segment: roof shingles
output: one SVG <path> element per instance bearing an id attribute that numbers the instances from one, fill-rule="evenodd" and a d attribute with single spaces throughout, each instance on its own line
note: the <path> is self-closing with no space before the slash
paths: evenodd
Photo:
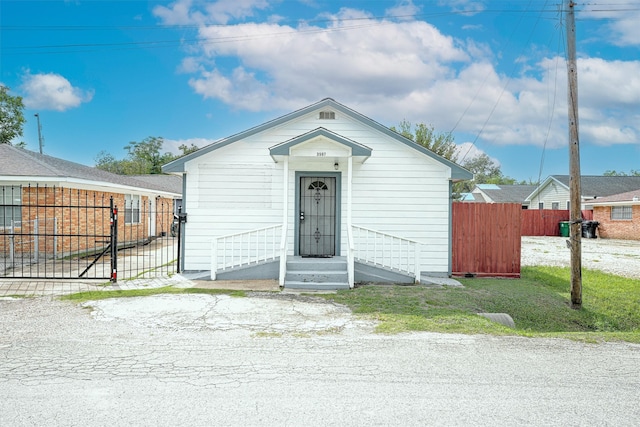
<path id="1" fill-rule="evenodd" d="M 106 183 L 159 191 L 181 194 L 182 190 L 181 177 L 175 176 L 165 177 L 161 175 L 155 176 L 135 176 L 137 177 L 119 175 L 91 167 L 12 146 L 8 144 L 0 144 L 0 176 L 9 177 L 27 177 L 31 178 L 44 177 L 50 177 L 63 179 L 68 178 L 84 180 L 99 183 Z"/>

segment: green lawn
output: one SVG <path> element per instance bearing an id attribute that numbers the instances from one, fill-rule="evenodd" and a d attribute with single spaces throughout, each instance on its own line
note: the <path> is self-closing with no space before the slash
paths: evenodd
<path id="1" fill-rule="evenodd" d="M 389 333 L 408 331 L 428 331 L 470 333 L 507 334 L 530 336 L 559 336 L 591 341 L 620 340 L 640 343 L 640 280 L 632 280 L 595 271 L 583 270 L 583 306 L 581 310 L 570 309 L 570 274 L 568 268 L 546 267 L 523 267 L 521 279 L 495 279 L 491 278 L 459 279 L 464 287 L 427 288 L 419 286 L 368 285 L 324 297 L 351 307 L 354 312 L 373 317 L 380 321 L 379 331 Z M 517 329 L 511 329 L 476 315 L 482 312 L 507 313 L 514 319 Z"/>
<path id="2" fill-rule="evenodd" d="M 237 297 L 242 297 L 246 296 L 245 291 L 235 290 L 205 289 L 201 288 L 178 288 L 170 286 L 165 286 L 167 287 L 127 290 L 116 290 L 94 291 L 81 292 L 62 296 L 59 298 L 62 300 L 68 300 L 80 303 L 93 300 L 99 300 L 113 298 L 122 298 L 148 296 L 162 294 L 224 294 Z"/>
<path id="3" fill-rule="evenodd" d="M 640 281 L 589 270 L 583 270 L 583 308 L 577 311 L 570 307 L 570 273 L 568 268 L 550 267 L 522 267 L 522 279 L 501 279 L 489 278 L 459 279 L 464 287 L 429 288 L 421 286 L 369 285 L 321 296 L 350 307 L 355 313 L 379 320 L 378 332 L 395 333 L 409 331 L 424 331 L 481 334 L 561 337 L 595 342 L 617 340 L 640 343 Z M 164 287 L 166 288 L 123 291 L 96 291 L 70 295 L 61 298 L 78 302 L 105 298 L 142 296 L 166 293 L 192 293 L 227 294 L 239 297 L 246 295 L 240 291 Z M 507 313 L 514 319 L 517 328 L 512 329 L 476 315 L 483 312 Z"/>

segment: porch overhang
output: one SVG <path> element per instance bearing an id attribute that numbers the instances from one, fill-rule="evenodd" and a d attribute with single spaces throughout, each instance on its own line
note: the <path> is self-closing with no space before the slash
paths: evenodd
<path id="1" fill-rule="evenodd" d="M 371 155 L 372 149 L 355 141 L 330 131 L 324 128 L 320 127 L 313 130 L 273 146 L 269 148 L 270 154 L 272 158 L 276 163 L 282 160 L 286 157 L 293 157 L 323 159 L 340 158 L 350 157 L 357 161 L 364 163 Z"/>

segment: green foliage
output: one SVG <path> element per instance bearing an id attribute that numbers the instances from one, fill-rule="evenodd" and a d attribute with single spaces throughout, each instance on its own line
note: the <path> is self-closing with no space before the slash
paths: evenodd
<path id="1" fill-rule="evenodd" d="M 0 85 L 0 143 L 11 144 L 11 141 L 16 138 L 22 136 L 23 132 L 23 127 L 25 120 L 23 113 L 24 106 L 22 101 L 22 97 L 16 96 L 11 96 L 9 93 L 9 88 L 3 85 Z M 20 146 L 24 146 L 23 142 Z"/>
<path id="2" fill-rule="evenodd" d="M 451 133 L 437 133 L 432 125 L 427 125 L 420 123 L 413 127 L 410 122 L 404 120 L 399 124 L 398 128 L 392 127 L 390 129 L 419 144 L 439 155 L 460 165 L 474 174 L 474 180 L 455 183 L 453 188 L 454 198 L 458 198 L 461 193 L 469 192 L 474 188 L 476 184 L 486 183 L 493 184 L 515 184 L 518 182 L 514 179 L 503 175 L 499 165 L 494 162 L 488 155 L 484 153 L 478 156 L 458 162 L 457 146 Z M 526 184 L 526 182 L 521 182 L 521 184 Z"/>
<path id="3" fill-rule="evenodd" d="M 423 123 L 417 124 L 413 130 L 410 122 L 404 120 L 399 124 L 399 128 L 391 127 L 390 129 L 415 142 L 421 145 L 435 153 L 445 158 L 454 162 L 457 160 L 456 147 L 452 133 L 437 133 L 432 125 L 427 125 Z"/>
<path id="4" fill-rule="evenodd" d="M 606 176 L 640 176 L 640 170 L 634 170 L 632 169 L 629 173 L 623 172 L 619 172 L 615 170 L 609 170 L 605 171 L 603 175 Z"/>
<path id="5" fill-rule="evenodd" d="M 570 272 L 568 268 L 550 267 L 524 267 L 520 280 L 486 278 L 460 279 L 464 287 L 429 288 L 418 286 L 365 286 L 324 297 L 349 306 L 354 312 L 373 317 L 381 322 L 379 328 L 380 332 L 425 331 L 471 333 L 511 334 L 527 336 L 553 336 L 584 339 L 590 341 L 615 340 L 640 341 L 640 281 L 589 270 L 583 270 L 583 309 L 575 310 L 570 307 Z M 507 313 L 514 319 L 517 329 L 511 329 L 478 316 L 482 312 Z"/>
<path id="6" fill-rule="evenodd" d="M 162 154 L 161 152 L 164 141 L 162 137 L 148 137 L 139 142 L 133 141 L 124 147 L 128 154 L 126 158 L 121 160 L 116 159 L 113 155 L 102 150 L 95 159 L 97 168 L 118 174 L 125 175 L 162 174 L 161 166 L 179 157 L 167 152 Z M 183 155 L 197 151 L 199 148 L 192 143 L 190 147 L 184 144 L 179 147 Z"/>
<path id="7" fill-rule="evenodd" d="M 246 297 L 246 292 L 239 290 L 227 290 L 215 289 L 193 288 L 178 288 L 167 286 L 166 287 L 142 289 L 124 290 L 114 290 L 92 291 L 82 292 L 61 296 L 60 299 L 72 301 L 78 303 L 82 303 L 88 301 L 100 300 L 114 298 L 121 298 L 140 297 L 164 294 L 205 294 L 216 295 L 220 294 L 229 295 L 235 297 Z"/>
<path id="8" fill-rule="evenodd" d="M 512 178 L 503 175 L 499 165 L 498 165 L 485 153 L 480 155 L 463 161 L 461 165 L 475 175 L 473 180 L 457 183 L 454 189 L 458 192 L 468 192 L 472 191 L 476 184 L 500 184 L 511 185 L 516 184 L 516 180 Z"/>

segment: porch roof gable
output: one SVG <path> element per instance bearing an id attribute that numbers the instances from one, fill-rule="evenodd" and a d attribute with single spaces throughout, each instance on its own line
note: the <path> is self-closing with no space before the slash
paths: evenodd
<path id="1" fill-rule="evenodd" d="M 290 149 L 318 138 L 325 138 L 335 143 L 338 143 L 351 151 L 351 155 L 355 157 L 371 157 L 372 149 L 364 145 L 358 143 L 350 139 L 330 131 L 322 127 L 320 127 L 311 131 L 269 148 L 271 156 L 286 156 L 290 155 Z"/>

